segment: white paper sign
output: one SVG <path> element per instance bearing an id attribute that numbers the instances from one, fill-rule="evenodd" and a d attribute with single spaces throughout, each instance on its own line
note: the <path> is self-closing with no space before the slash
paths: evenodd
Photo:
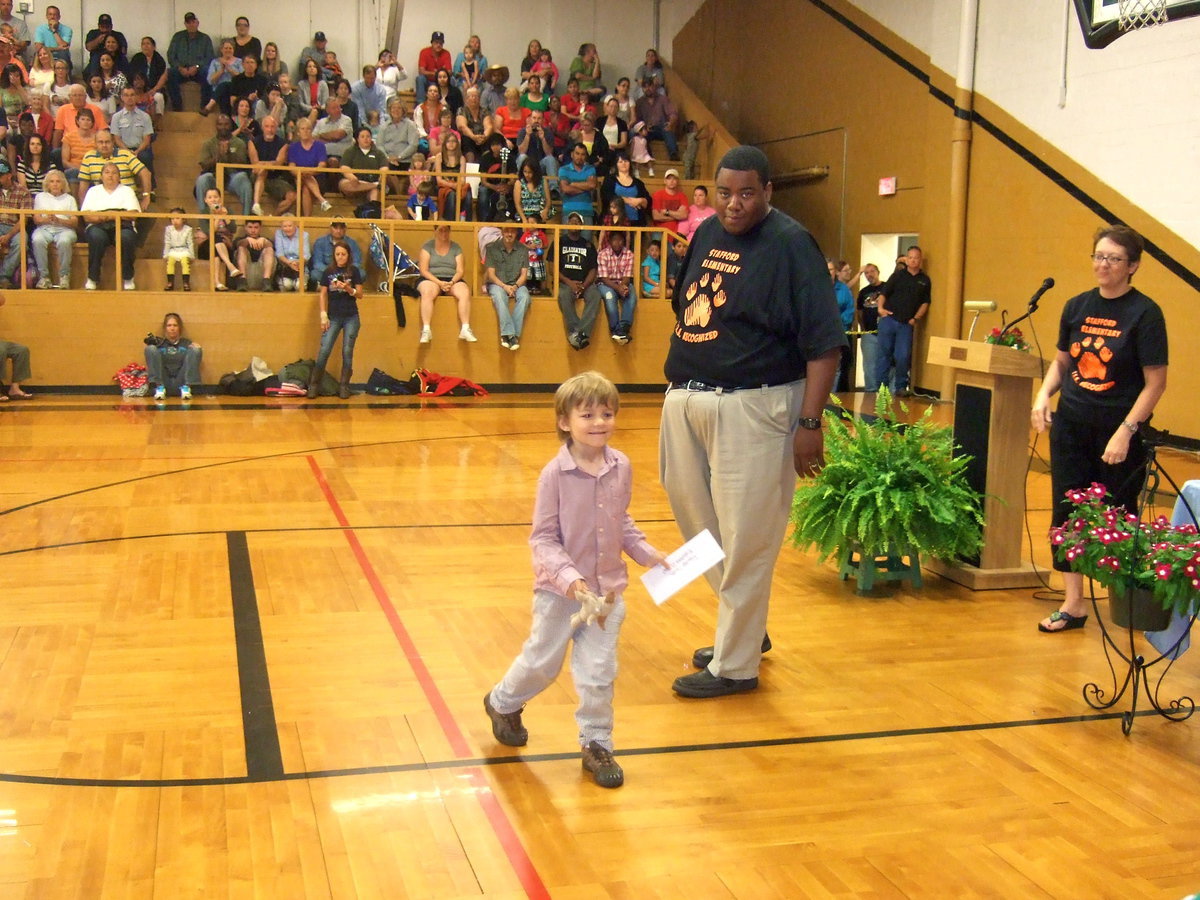
<path id="1" fill-rule="evenodd" d="M 656 566 L 646 571 L 640 578 L 656 604 L 660 605 L 672 596 L 725 558 L 725 554 L 709 531 L 705 529 L 667 557 L 670 569 Z"/>

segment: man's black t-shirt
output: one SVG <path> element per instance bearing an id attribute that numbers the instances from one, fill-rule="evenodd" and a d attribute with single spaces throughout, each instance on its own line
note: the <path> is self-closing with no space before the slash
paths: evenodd
<path id="1" fill-rule="evenodd" d="M 229 89 L 231 109 L 236 114 L 236 105 L 238 100 L 244 97 L 248 98 L 253 94 L 257 95 L 251 102 L 251 114 L 253 115 L 253 104 L 258 99 L 266 99 L 268 81 L 264 75 L 257 73 L 252 77 L 242 73 L 232 77 Z"/>
<path id="2" fill-rule="evenodd" d="M 772 208 L 762 222 L 742 236 L 728 233 L 715 215 L 703 221 L 693 235 L 672 302 L 677 318 L 664 370 L 669 382 L 696 380 L 720 387 L 754 387 L 787 383 L 805 377 L 807 361 L 847 344 L 825 259 L 812 235 L 793 219 Z"/>
<path id="3" fill-rule="evenodd" d="M 929 277 L 921 270 L 915 275 L 908 272 L 907 268 L 900 268 L 883 285 L 881 292 L 886 299 L 886 308 L 899 321 L 905 323 L 915 315 L 920 306 L 931 302 L 931 283 Z"/>
<path id="4" fill-rule="evenodd" d="M 582 235 L 573 237 L 569 232 L 562 232 L 558 248 L 559 271 L 564 276 L 579 283 L 585 280 L 589 272 L 594 271 L 597 266 L 597 251 L 590 241 Z"/>
<path id="5" fill-rule="evenodd" d="M 259 162 L 264 163 L 276 162 L 282 149 L 288 145 L 288 141 L 278 133 L 273 140 L 267 140 L 264 136 L 260 135 L 251 140 L 256 150 Z M 283 175 L 278 172 L 271 175 Z"/>
<path id="6" fill-rule="evenodd" d="M 1125 416 L 1145 385 L 1143 367 L 1166 365 L 1168 360 L 1168 342 L 1164 316 L 1156 303 L 1136 289 L 1132 288 L 1119 298 L 1104 299 L 1095 288 L 1066 302 L 1060 322 L 1057 348 L 1069 354 L 1070 362 L 1062 385 L 1059 408 L 1078 418 L 1093 418 L 1097 407 Z"/>
<path id="7" fill-rule="evenodd" d="M 883 283 L 873 285 L 868 284 L 859 291 L 856 301 L 861 329 L 865 331 L 877 331 L 879 315 L 877 309 L 878 297 L 882 293 Z"/>

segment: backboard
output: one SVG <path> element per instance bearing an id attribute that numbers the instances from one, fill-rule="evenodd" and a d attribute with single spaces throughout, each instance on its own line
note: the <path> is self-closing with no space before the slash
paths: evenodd
<path id="1" fill-rule="evenodd" d="M 1119 24 L 1120 0 L 1073 0 L 1083 33 L 1086 46 L 1092 49 L 1103 49 L 1126 32 Z M 1200 15 L 1200 0 L 1165 0 L 1165 17 L 1167 22 Z"/>

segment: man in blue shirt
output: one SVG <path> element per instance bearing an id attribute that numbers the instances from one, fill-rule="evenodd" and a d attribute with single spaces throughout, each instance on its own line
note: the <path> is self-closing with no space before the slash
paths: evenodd
<path id="1" fill-rule="evenodd" d="M 578 213 L 586 225 L 594 225 L 595 215 L 593 195 L 597 185 L 596 170 L 587 160 L 587 151 L 584 143 L 576 142 L 571 150 L 571 163 L 560 168 L 558 175 L 560 192 L 562 197 L 562 222 L 567 223 L 571 213 Z"/>
<path id="2" fill-rule="evenodd" d="M 46 11 L 46 23 L 38 26 L 35 32 L 32 48 L 32 56 L 36 59 L 37 53 L 41 46 L 45 46 L 49 48 L 53 57 L 65 61 L 70 69 L 72 67 L 71 52 L 71 44 L 73 36 L 73 30 L 68 26 L 61 23 L 61 15 L 58 6 L 47 6 Z"/>
<path id="3" fill-rule="evenodd" d="M 368 123 L 368 114 L 372 111 L 377 112 L 382 123 L 385 114 L 387 99 L 387 89 L 377 81 L 377 70 L 369 64 L 362 68 L 362 79 L 354 83 L 351 88 L 351 97 L 357 106 L 360 117 L 360 123 Z"/>

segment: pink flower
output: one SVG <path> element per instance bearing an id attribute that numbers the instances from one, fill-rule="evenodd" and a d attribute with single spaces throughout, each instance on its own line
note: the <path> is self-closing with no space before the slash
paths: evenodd
<path id="1" fill-rule="evenodd" d="M 1155 573 L 1158 579 L 1163 580 L 1169 579 L 1173 571 L 1169 563 L 1161 563 L 1155 569 Z"/>

